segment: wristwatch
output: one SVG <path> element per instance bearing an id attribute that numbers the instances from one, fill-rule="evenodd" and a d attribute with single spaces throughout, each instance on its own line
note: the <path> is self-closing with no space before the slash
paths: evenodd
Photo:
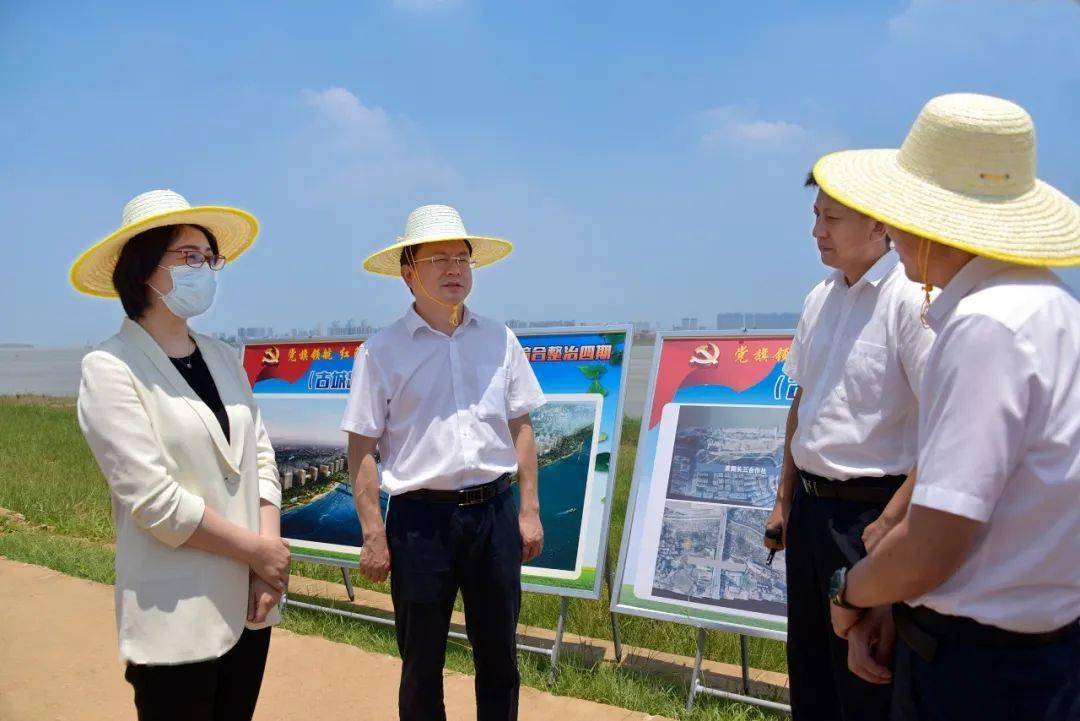
<path id="1" fill-rule="evenodd" d="M 845 598 L 846 586 L 846 576 L 847 568 L 843 566 L 835 570 L 830 579 L 829 586 L 829 595 L 831 603 L 842 608 L 850 610 L 865 610 L 862 608 L 848 603 Z"/>

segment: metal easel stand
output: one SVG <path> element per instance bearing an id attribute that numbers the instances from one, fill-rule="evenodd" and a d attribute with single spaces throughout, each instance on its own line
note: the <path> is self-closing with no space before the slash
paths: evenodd
<path id="1" fill-rule="evenodd" d="M 615 658 L 617 663 L 621 663 L 622 659 L 622 647 L 620 626 L 617 614 L 610 612 L 609 614 L 611 622 L 613 643 Z M 610 596 L 614 597 L 615 593 L 611 570 L 611 563 L 605 563 L 605 574 Z"/>
<path id="2" fill-rule="evenodd" d="M 520 643 L 515 644 L 518 650 L 546 656 L 550 659 L 550 668 L 546 685 L 552 686 L 556 677 L 558 660 L 562 649 L 566 617 L 568 611 L 569 597 L 561 596 L 559 612 L 555 633 L 555 638 L 551 649 Z M 388 626 L 394 626 L 394 619 L 374 615 L 358 613 L 303 601 L 290 600 L 286 591 L 281 598 L 281 608 L 283 612 L 288 607 L 300 608 Z M 346 569 L 342 567 L 342 571 L 350 601 L 356 598 Z M 448 637 L 468 641 L 466 634 L 450 630 Z"/>
<path id="3" fill-rule="evenodd" d="M 784 712 L 791 714 L 791 707 L 786 704 L 756 697 L 750 695 L 748 651 L 748 641 L 746 636 L 739 634 L 742 675 L 742 693 L 736 693 L 708 687 L 701 682 L 702 674 L 702 665 L 705 642 L 705 628 L 698 627 L 696 637 L 696 649 L 695 662 L 686 705 L 687 712 L 692 709 L 697 694 L 702 693 L 722 698 L 760 706 Z"/>

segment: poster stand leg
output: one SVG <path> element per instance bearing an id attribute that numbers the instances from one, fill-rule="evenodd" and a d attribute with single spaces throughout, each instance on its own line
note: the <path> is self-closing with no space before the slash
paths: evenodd
<path id="1" fill-rule="evenodd" d="M 341 567 L 343 581 L 349 601 L 351 602 L 355 601 L 355 593 L 354 588 L 348 573 L 348 569 L 344 567 Z"/>
<path id="2" fill-rule="evenodd" d="M 614 652 L 617 664 L 622 662 L 622 647 L 620 627 L 618 618 L 615 613 L 609 613 L 611 622 Z M 615 592 L 610 567 L 610 563 L 605 564 L 605 575 L 610 595 L 614 598 Z"/>
<path id="3" fill-rule="evenodd" d="M 748 637 L 740 633 L 739 637 L 740 643 L 740 652 L 742 679 L 742 692 L 745 696 L 750 694 L 749 673 L 748 648 Z"/>
<path id="4" fill-rule="evenodd" d="M 705 633 L 704 628 L 698 627 L 696 635 L 696 648 L 695 659 L 686 706 L 688 712 L 692 710 L 695 700 L 696 695 L 699 690 L 699 682 L 705 642 Z"/>
<path id="5" fill-rule="evenodd" d="M 561 650 L 566 617 L 567 617 L 569 598 L 563 595 L 560 599 L 560 606 L 554 641 L 550 654 L 551 663 L 547 684 L 550 688 L 554 683 L 557 671 L 558 658 Z"/>
<path id="6" fill-rule="evenodd" d="M 702 664 L 705 641 L 705 629 L 700 627 L 697 630 L 695 662 L 690 684 L 686 707 L 688 712 L 692 709 L 697 694 L 701 693 L 730 700 L 756 705 L 790 714 L 792 709 L 789 705 L 761 698 L 750 696 L 747 636 L 740 635 L 740 647 L 742 667 L 742 693 L 736 693 L 708 687 L 701 682 L 702 674 Z"/>

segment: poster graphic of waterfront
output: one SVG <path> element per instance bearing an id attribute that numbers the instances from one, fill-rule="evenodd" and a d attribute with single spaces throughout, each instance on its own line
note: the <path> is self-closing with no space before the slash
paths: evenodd
<path id="1" fill-rule="evenodd" d="M 629 350 L 629 327 L 619 326 L 601 330 L 579 329 L 518 334 L 518 339 L 545 394 L 547 404 L 532 414 L 540 467 L 538 488 L 545 541 L 543 553 L 522 569 L 523 589 L 586 598 L 599 598 L 603 564 L 607 554 L 607 529 L 626 378 L 624 362 Z"/>
<path id="2" fill-rule="evenodd" d="M 657 360 L 650 386 L 622 550 L 614 611 L 780 638 L 786 636 L 786 568 L 783 551 L 776 554 L 770 564 L 763 543 L 764 526 L 773 505 L 781 469 L 786 416 L 798 386 L 782 372 L 791 344 L 791 336 L 718 335 L 672 336 L 661 334 L 657 341 Z"/>
<path id="3" fill-rule="evenodd" d="M 598 394 L 552 394 L 547 396 L 546 404 L 531 414 L 538 455 L 538 489 L 541 521 L 546 535 L 542 553 L 523 567 L 523 573 L 551 577 L 574 578 L 580 576 L 584 554 L 585 516 L 585 502 L 595 475 L 595 457 L 598 449 L 599 425 L 603 398 Z"/>
<path id="4" fill-rule="evenodd" d="M 282 510 L 282 536 L 289 541 L 294 553 L 356 561 L 363 542 L 362 529 L 354 507 L 352 491 L 348 480 L 344 433 L 338 429 L 346 401 L 343 395 L 318 397 L 265 395 L 259 397 L 260 409 L 274 448 L 283 489 Z M 385 514 L 387 499 L 382 495 L 379 500 Z"/>

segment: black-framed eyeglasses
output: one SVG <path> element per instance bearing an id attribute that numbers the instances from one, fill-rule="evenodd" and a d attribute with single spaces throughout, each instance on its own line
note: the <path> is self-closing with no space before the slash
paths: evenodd
<path id="1" fill-rule="evenodd" d="M 457 269 L 464 269 L 466 266 L 471 269 L 477 268 L 477 262 L 470 257 L 464 256 L 454 256 L 436 255 L 429 257 L 414 260 L 414 263 L 427 262 L 440 271 L 444 271 L 450 268 L 452 263 Z"/>
<path id="2" fill-rule="evenodd" d="M 227 262 L 226 256 L 218 254 L 212 255 L 204 255 L 201 251 L 184 249 L 177 250 L 167 250 L 166 252 L 180 253 L 184 255 L 186 265 L 195 268 L 201 268 L 205 262 L 214 271 L 221 270 Z"/>

